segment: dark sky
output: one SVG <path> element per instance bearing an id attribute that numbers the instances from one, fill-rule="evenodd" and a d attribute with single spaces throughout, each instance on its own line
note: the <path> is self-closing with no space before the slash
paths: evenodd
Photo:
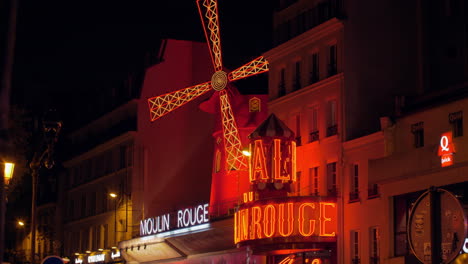
<path id="1" fill-rule="evenodd" d="M 57 1 L 19 0 L 17 35 L 13 86 L 12 90 L 14 103 L 25 105 L 37 111 L 43 111 L 47 108 L 53 107 L 58 109 L 66 119 L 71 111 L 75 114 L 99 97 L 105 98 L 109 89 L 121 85 L 128 73 L 143 67 L 145 53 L 157 51 L 159 40 L 166 37 L 178 39 L 205 41 L 196 5 L 195 0 L 109 1 Z M 232 69 L 239 66 L 267 50 L 271 42 L 271 28 L 273 1 L 265 0 L 218 0 L 219 8 L 224 65 Z"/>

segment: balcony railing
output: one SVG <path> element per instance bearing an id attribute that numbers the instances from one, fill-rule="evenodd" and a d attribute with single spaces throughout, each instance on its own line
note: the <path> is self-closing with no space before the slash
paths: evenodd
<path id="1" fill-rule="evenodd" d="M 336 63 L 330 63 L 328 66 L 328 75 L 329 77 L 334 75 L 337 74 L 337 67 Z"/>
<path id="2" fill-rule="evenodd" d="M 280 97 L 286 95 L 286 90 L 285 83 L 280 83 L 278 86 L 278 96 Z"/>
<path id="3" fill-rule="evenodd" d="M 337 134 L 338 130 L 338 126 L 336 125 L 331 125 L 333 126 L 329 126 L 327 129 L 327 137 L 329 137 Z"/>
<path id="4" fill-rule="evenodd" d="M 310 132 L 309 137 L 309 142 L 311 142 L 318 141 L 319 139 L 319 131 L 317 130 L 313 132 Z"/>
<path id="5" fill-rule="evenodd" d="M 331 187 L 333 188 L 328 189 L 328 196 L 334 196 L 334 197 L 338 196 L 338 192 L 336 187 Z"/>
<path id="6" fill-rule="evenodd" d="M 310 71 L 309 84 L 311 84 L 315 83 L 319 81 L 319 75 L 317 71 L 312 71 L 311 73 Z"/>
<path id="7" fill-rule="evenodd" d="M 370 264 L 379 264 L 380 262 L 380 257 L 376 256 L 372 256 L 371 258 L 370 256 Z"/>
<path id="8" fill-rule="evenodd" d="M 294 91 L 298 90 L 302 88 L 301 81 L 298 79 L 296 79 L 293 84 Z"/>
<path id="9" fill-rule="evenodd" d="M 360 263 L 360 258 L 355 257 L 355 258 L 352 259 L 352 264 L 360 264 L 361 262 Z"/>
<path id="10" fill-rule="evenodd" d="M 371 199 L 380 197 L 380 195 L 379 188 L 377 184 L 373 184 L 370 188 L 369 186 L 368 193 L 368 199 Z"/>
<path id="11" fill-rule="evenodd" d="M 349 197 L 349 201 L 350 203 L 355 202 L 359 202 L 360 200 L 359 195 L 359 191 L 352 191 L 354 192 L 350 192 Z"/>

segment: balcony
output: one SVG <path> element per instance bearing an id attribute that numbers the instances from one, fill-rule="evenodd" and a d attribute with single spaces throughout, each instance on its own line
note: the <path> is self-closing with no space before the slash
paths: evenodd
<path id="1" fill-rule="evenodd" d="M 328 77 L 332 76 L 337 74 L 337 67 L 336 62 L 332 62 L 334 63 L 330 63 L 328 66 L 327 73 L 328 73 Z"/>
<path id="2" fill-rule="evenodd" d="M 338 126 L 336 124 L 335 125 L 329 126 L 327 129 L 327 137 L 334 136 L 332 135 L 337 135 L 338 129 L 337 130 Z"/>
<path id="3" fill-rule="evenodd" d="M 317 129 L 316 131 L 310 132 L 309 137 L 309 143 L 314 142 L 319 140 L 319 132 Z"/>
<path id="4" fill-rule="evenodd" d="M 379 264 L 380 262 L 380 257 L 376 256 L 372 256 L 371 258 L 370 256 L 370 262 L 368 263 L 373 264 Z"/>
<path id="5" fill-rule="evenodd" d="M 309 73 L 309 84 L 311 84 L 315 83 L 319 81 L 319 75 L 317 71 L 313 71 Z"/>
<path id="6" fill-rule="evenodd" d="M 349 195 L 349 203 L 358 202 L 360 201 L 359 192 L 360 191 L 352 191 L 354 192 L 350 192 Z"/>
<path id="7" fill-rule="evenodd" d="M 331 187 L 333 188 L 328 189 L 328 196 L 336 197 L 338 196 L 338 192 L 336 187 Z"/>
<path id="8" fill-rule="evenodd" d="M 360 263 L 360 258 L 356 257 L 352 259 L 352 264 L 360 264 L 361 262 Z"/>
<path id="9" fill-rule="evenodd" d="M 370 199 L 379 198 L 380 196 L 379 189 L 377 184 L 373 184 L 370 188 L 369 186 L 368 193 L 368 199 Z"/>
<path id="10" fill-rule="evenodd" d="M 296 79 L 293 84 L 293 88 L 295 92 L 296 91 L 302 88 L 302 86 L 300 80 L 301 79 Z"/>
<path id="11" fill-rule="evenodd" d="M 278 97 L 282 97 L 282 96 L 286 95 L 286 90 L 285 83 L 283 82 L 279 84 L 278 87 Z"/>

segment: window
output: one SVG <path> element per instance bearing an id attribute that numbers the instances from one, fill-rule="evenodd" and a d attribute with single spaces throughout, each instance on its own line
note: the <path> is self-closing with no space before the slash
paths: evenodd
<path id="1" fill-rule="evenodd" d="M 380 262 L 380 228 L 376 226 L 372 227 L 371 227 L 369 232 L 370 234 L 370 248 L 369 255 L 370 259 L 369 263 L 372 264 L 379 264 Z"/>
<path id="2" fill-rule="evenodd" d="M 88 215 L 95 215 L 96 213 L 96 198 L 97 194 L 98 193 L 94 192 L 92 194 L 91 192 L 90 199 L 90 203 L 88 209 L 87 207 L 88 211 Z"/>
<path id="3" fill-rule="evenodd" d="M 453 136 L 454 137 L 458 137 L 463 136 L 463 115 L 462 111 L 457 111 L 459 112 L 450 113 L 449 116 L 449 121 L 452 126 Z"/>
<path id="4" fill-rule="evenodd" d="M 336 100 L 331 100 L 327 102 L 328 108 L 327 128 L 327 137 L 332 136 L 337 134 L 337 105 Z"/>
<path id="5" fill-rule="evenodd" d="M 328 195 L 332 196 L 336 196 L 337 194 L 336 167 L 336 162 L 331 163 L 327 164 L 327 181 Z"/>
<path id="6" fill-rule="evenodd" d="M 293 83 L 294 90 L 298 90 L 298 89 L 302 88 L 301 83 L 301 63 L 302 62 L 298 61 L 296 63 L 295 61 L 295 66 L 294 81 L 294 85 Z"/>
<path id="7" fill-rule="evenodd" d="M 280 97 L 285 95 L 286 94 L 285 77 L 285 70 L 283 67 L 280 71 L 279 77 L 278 92 L 278 96 Z"/>
<path id="8" fill-rule="evenodd" d="M 313 167 L 315 168 L 309 168 L 309 174 L 311 182 L 311 195 L 319 196 L 319 184 L 318 171 L 318 167 Z"/>
<path id="9" fill-rule="evenodd" d="M 103 227 L 103 240 L 104 246 L 102 247 L 107 248 L 109 247 L 108 240 L 108 224 L 104 224 Z"/>
<path id="10" fill-rule="evenodd" d="M 309 83 L 312 84 L 318 81 L 319 81 L 319 55 L 318 53 L 314 53 L 311 57 L 311 69 L 309 79 Z"/>
<path id="11" fill-rule="evenodd" d="M 331 45 L 329 48 L 329 57 L 328 72 L 328 76 L 331 76 L 337 74 L 337 48 L 336 43 L 335 45 Z"/>
<path id="12" fill-rule="evenodd" d="M 301 194 L 301 176 L 302 172 L 301 171 L 297 171 L 296 174 L 296 187 L 297 187 L 296 191 L 296 195 L 300 196 Z"/>
<path id="13" fill-rule="evenodd" d="M 301 118 L 300 114 L 297 114 L 293 116 L 291 121 L 292 125 L 293 126 L 290 126 L 295 128 L 295 138 L 297 146 L 301 146 L 302 145 L 301 134 Z"/>
<path id="14" fill-rule="evenodd" d="M 420 123 L 416 123 L 411 126 L 411 130 L 414 136 L 414 146 L 417 148 L 419 148 L 424 146 L 424 122 L 418 122 Z"/>
<path id="15" fill-rule="evenodd" d="M 310 109 L 310 119 L 309 136 L 309 142 L 313 142 L 319 140 L 318 118 L 318 106 L 315 106 Z"/>
<path id="16" fill-rule="evenodd" d="M 359 168 L 358 164 L 353 164 L 351 167 L 351 187 L 349 200 L 350 202 L 354 202 L 359 201 Z"/>
<path id="17" fill-rule="evenodd" d="M 125 168 L 127 159 L 127 150 L 126 146 L 120 146 L 119 153 L 119 169 L 121 169 Z"/>
<path id="18" fill-rule="evenodd" d="M 86 197 L 84 194 L 81 198 L 81 213 L 80 218 L 82 218 L 86 216 Z"/>
<path id="19" fill-rule="evenodd" d="M 350 232 L 351 238 L 351 262 L 353 264 L 360 264 L 360 254 L 359 241 L 360 239 L 359 230 L 351 230 L 351 234 Z"/>

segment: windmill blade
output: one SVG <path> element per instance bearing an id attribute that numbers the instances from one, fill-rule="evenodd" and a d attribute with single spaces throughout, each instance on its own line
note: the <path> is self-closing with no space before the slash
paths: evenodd
<path id="1" fill-rule="evenodd" d="M 205 35 L 210 51 L 210 53 L 215 71 L 219 71 L 223 69 L 221 50 L 221 46 L 218 15 L 217 0 L 197 0 L 197 4 Z"/>
<path id="2" fill-rule="evenodd" d="M 220 98 L 220 102 L 222 121 L 222 125 L 224 138 L 224 142 L 226 155 L 226 160 L 227 170 L 241 170 L 246 168 L 247 166 L 244 160 L 244 156 L 242 153 L 242 144 L 239 135 L 239 133 L 232 110 L 231 105 L 229 101 L 229 97 L 225 89 L 219 92 Z"/>
<path id="3" fill-rule="evenodd" d="M 176 91 L 165 94 L 160 96 L 154 97 L 148 99 L 148 103 L 151 117 L 150 116 L 151 122 L 159 118 L 183 105 L 196 98 L 199 96 L 204 94 L 210 90 L 211 86 L 210 82 L 206 82 L 201 84 L 189 87 Z"/>
<path id="4" fill-rule="evenodd" d="M 233 81 L 241 79 L 252 76 L 258 74 L 266 72 L 269 70 L 268 64 L 269 64 L 267 60 L 262 56 L 259 57 L 242 66 L 228 74 L 228 77 L 229 81 Z"/>

